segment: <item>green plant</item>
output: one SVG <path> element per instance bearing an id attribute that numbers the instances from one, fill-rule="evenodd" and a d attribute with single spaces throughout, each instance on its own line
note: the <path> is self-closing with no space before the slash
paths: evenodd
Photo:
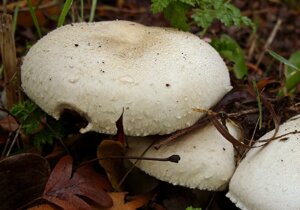
<path id="1" fill-rule="evenodd" d="M 293 93 L 296 87 L 300 82 L 300 50 L 292 54 L 288 60 L 278 54 L 273 51 L 268 50 L 269 54 L 277 60 L 285 64 L 285 83 L 283 88 L 281 92 L 280 90 L 280 94 L 281 96 Z"/>
<path id="2" fill-rule="evenodd" d="M 191 207 L 187 207 L 186 210 L 202 210 L 202 208 L 194 208 L 190 206 Z"/>
<path id="3" fill-rule="evenodd" d="M 192 14 L 191 17 L 198 26 L 202 28 L 202 35 L 204 35 L 207 30 L 215 20 L 221 21 L 224 25 L 228 27 L 234 25 L 238 27 L 242 25 L 250 27 L 255 31 L 255 26 L 253 22 L 247 17 L 241 15 L 240 10 L 233 5 L 228 2 L 230 1 L 218 0 L 152 0 L 151 10 L 155 13 L 164 12 L 165 17 L 168 19 L 173 26 L 183 30 L 188 30 L 189 28 L 188 20 L 187 15 L 188 11 L 192 10 Z"/>
<path id="4" fill-rule="evenodd" d="M 18 0 L 17 4 L 14 11 L 13 20 L 13 34 L 15 34 L 18 17 L 18 14 L 20 6 L 20 0 Z"/>
<path id="5" fill-rule="evenodd" d="M 65 18 L 67 15 L 72 5 L 73 1 L 74 0 L 66 0 L 66 2 L 65 2 L 61 13 L 58 20 L 57 27 L 59 27 L 63 25 L 65 20 Z"/>
<path id="6" fill-rule="evenodd" d="M 42 36 L 41 30 L 39 25 L 37 17 L 35 13 L 36 8 L 33 7 L 32 2 L 31 0 L 27 0 L 28 8 L 29 6 L 29 11 L 35 27 L 37 31 L 39 37 L 41 38 Z"/>
<path id="7" fill-rule="evenodd" d="M 243 51 L 240 47 L 236 41 L 227 35 L 222 35 L 221 37 L 217 39 L 213 39 L 211 43 L 214 48 L 225 58 L 234 63 L 233 69 L 234 75 L 235 73 L 236 78 L 241 79 L 245 77 L 248 73 L 248 70 L 246 65 L 245 56 Z"/>
<path id="8" fill-rule="evenodd" d="M 96 9 L 97 5 L 97 0 L 92 0 L 92 5 L 90 13 L 89 22 L 92 22 L 94 19 Z"/>
<path id="9" fill-rule="evenodd" d="M 15 104 L 11 110 L 11 114 L 15 116 L 18 120 L 21 128 L 24 134 L 29 135 L 33 135 L 33 140 L 32 142 L 35 147 L 39 149 L 45 144 L 53 144 L 53 140 L 56 138 L 60 138 L 63 136 L 63 132 L 62 127 L 60 121 L 57 121 L 51 118 L 47 120 L 47 116 L 37 105 L 30 101 L 26 101 L 21 103 Z"/>

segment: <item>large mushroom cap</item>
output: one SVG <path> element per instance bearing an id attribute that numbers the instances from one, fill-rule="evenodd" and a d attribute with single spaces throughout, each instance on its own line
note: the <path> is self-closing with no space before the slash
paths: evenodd
<path id="1" fill-rule="evenodd" d="M 228 70 L 219 54 L 208 44 L 192 34 L 171 29 L 144 26 L 140 24 L 126 21 L 109 21 L 93 23 L 78 23 L 61 27 L 51 32 L 40 40 L 30 49 L 23 62 L 21 76 L 23 89 L 30 98 L 49 114 L 58 119 L 65 108 L 77 111 L 90 122 L 81 132 L 94 131 L 111 134 L 117 133 L 115 124 L 124 109 L 123 121 L 125 134 L 134 135 L 167 134 L 194 124 L 203 114 L 191 110 L 196 107 L 207 109 L 213 105 L 226 93 L 231 89 Z"/>
<path id="2" fill-rule="evenodd" d="M 229 186 L 229 192 L 227 195 L 240 209 L 247 210 L 280 210 L 284 209 L 293 210 L 300 210 L 300 166 L 299 162 L 300 158 L 300 133 L 296 134 L 290 134 L 279 139 L 271 142 L 263 148 L 254 148 L 249 151 L 238 167 L 231 180 Z M 281 125 L 277 136 L 296 131 L 300 131 L 300 114 L 298 116 Z M 272 137 L 274 131 L 270 131 L 260 139 L 266 139 Z"/>
<path id="3" fill-rule="evenodd" d="M 177 185 L 204 190 L 211 190 L 216 191 L 225 189 L 235 169 L 234 149 L 231 143 L 224 138 L 211 123 L 209 125 L 201 129 L 196 130 L 177 139 L 171 144 L 163 147 L 157 150 L 152 147 L 144 154 L 144 157 L 156 157 L 163 158 L 177 153 L 180 157 L 179 163 L 153 161 L 145 160 L 139 161 L 136 166 L 150 175 L 155 177 L 160 180 L 168 182 Z M 131 156 L 140 156 L 153 142 L 157 138 L 153 137 L 128 137 L 129 148 L 126 155 Z M 238 137 L 239 132 L 235 127 L 230 124 L 228 124 L 229 131 L 233 136 Z"/>

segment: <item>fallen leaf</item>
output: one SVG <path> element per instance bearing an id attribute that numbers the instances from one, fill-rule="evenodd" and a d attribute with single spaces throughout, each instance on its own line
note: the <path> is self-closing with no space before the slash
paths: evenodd
<path id="1" fill-rule="evenodd" d="M 133 196 L 127 197 L 126 198 L 127 192 L 111 192 L 113 193 L 109 193 L 111 197 L 113 200 L 114 205 L 112 207 L 108 208 L 98 208 L 94 210 L 135 210 L 147 204 L 152 197 L 152 194 L 150 193 Z"/>
<path id="2" fill-rule="evenodd" d="M 117 191 L 122 191 L 122 187 L 119 184 L 125 174 L 125 170 L 124 166 L 123 159 L 102 159 L 104 160 L 99 160 L 99 164 L 104 168 L 113 188 Z M 125 149 L 123 144 L 119 141 L 111 140 L 104 140 L 98 145 L 97 156 L 99 158 L 111 157 L 116 156 L 124 156 Z"/>
<path id="3" fill-rule="evenodd" d="M 22 154 L 16 155 L 3 159 L 5 160 L 0 161 L 0 210 L 8 210 L 17 209 L 24 205 L 41 196 L 45 187 L 47 181 L 50 173 L 50 168 L 48 163 L 46 159 L 38 155 L 26 153 Z"/>
<path id="4" fill-rule="evenodd" d="M 8 131 L 16 131 L 16 129 L 17 129 L 19 125 L 15 119 L 16 118 L 11 117 L 13 116 L 8 115 L 8 116 L 0 120 L 0 127 L 5 130 Z"/>
<path id="5" fill-rule="evenodd" d="M 58 208 L 55 208 L 55 207 L 48 204 L 39 204 L 41 205 L 37 205 L 30 208 L 27 210 L 58 210 Z"/>
<path id="6" fill-rule="evenodd" d="M 71 156 L 65 156 L 59 161 L 53 170 L 48 181 L 43 194 L 42 198 L 66 210 L 90 210 L 91 208 L 90 204 L 83 198 L 89 199 L 99 205 L 99 206 L 107 208 L 112 206 L 112 200 L 108 194 L 104 191 L 102 181 L 104 179 L 101 175 L 94 172 L 90 166 L 88 165 L 81 167 L 72 174 L 72 165 L 73 161 Z"/>

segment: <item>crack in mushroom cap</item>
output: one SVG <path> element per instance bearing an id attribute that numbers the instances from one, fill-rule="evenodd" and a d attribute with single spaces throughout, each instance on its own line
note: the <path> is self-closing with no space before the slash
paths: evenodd
<path id="1" fill-rule="evenodd" d="M 280 210 L 284 209 L 293 210 L 300 210 L 300 201 L 299 197 L 300 193 L 300 166 L 299 162 L 300 158 L 300 133 L 296 134 L 290 134 L 277 140 L 274 140 L 264 147 L 250 149 L 246 156 L 241 162 L 237 168 L 229 184 L 229 191 L 226 196 L 242 210 Z M 280 126 L 277 136 L 279 136 L 296 130 L 300 132 L 300 114 Z M 259 139 L 267 139 L 272 137 L 274 130 L 269 132 Z M 258 146 L 259 142 L 254 145 Z"/>
<path id="2" fill-rule="evenodd" d="M 79 23 L 63 26 L 51 32 L 36 43 L 25 56 L 21 72 L 22 86 L 27 95 L 46 112 L 58 119 L 65 108 L 75 110 L 90 122 L 81 132 L 94 131 L 110 134 L 115 134 L 117 129 L 115 123 L 121 115 L 124 108 L 123 122 L 125 135 L 142 136 L 156 134 L 167 134 L 194 124 L 203 114 L 191 110 L 196 108 L 208 109 L 223 97 L 231 88 L 228 70 L 219 54 L 207 43 L 192 34 L 172 29 L 165 28 L 149 27 L 136 23 L 127 21 L 104 21 L 93 23 Z"/>
<path id="3" fill-rule="evenodd" d="M 164 146 L 157 150 L 152 147 L 142 156 L 147 157 L 151 157 L 164 158 L 176 154 L 180 156 L 180 160 L 179 163 L 166 162 L 143 160 L 137 162 L 136 166 L 148 174 L 155 177 L 160 180 L 168 182 L 177 185 L 204 190 L 220 191 L 225 189 L 235 169 L 234 149 L 231 143 L 224 138 L 216 129 L 212 124 L 208 124 L 205 128 L 198 129 L 175 140 L 170 144 Z M 129 148 L 126 154 L 128 156 L 139 156 L 152 144 L 154 140 L 160 140 L 156 135 L 152 137 L 127 137 Z M 240 135 L 238 129 L 227 122 L 228 131 L 236 138 Z M 134 163 L 135 159 L 130 161 Z"/>

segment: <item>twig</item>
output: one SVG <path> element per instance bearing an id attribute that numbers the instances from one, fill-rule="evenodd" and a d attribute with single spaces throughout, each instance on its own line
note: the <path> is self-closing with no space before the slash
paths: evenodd
<path id="1" fill-rule="evenodd" d="M 252 33 L 249 39 L 250 45 L 249 50 L 247 54 L 249 55 L 247 55 L 247 59 L 249 62 L 252 58 L 256 47 L 257 35 L 256 33 Z"/>
<path id="2" fill-rule="evenodd" d="M 282 20 L 280 19 L 278 19 L 272 31 L 265 44 L 262 52 L 259 57 L 257 61 L 256 66 L 260 66 L 259 65 L 263 59 L 266 52 L 269 47 L 273 41 L 282 23 Z"/>
<path id="3" fill-rule="evenodd" d="M 2 14 L 0 17 L 0 45 L 2 58 L 4 69 L 4 75 L 7 104 L 6 104 L 8 109 L 12 108 L 12 106 L 16 103 L 20 101 L 18 90 L 17 88 L 20 84 L 20 75 L 18 71 L 17 65 L 16 50 L 14 36 L 13 31 L 12 16 L 7 14 Z"/>
<path id="4" fill-rule="evenodd" d="M 12 142 L 6 154 L 6 157 L 9 156 L 14 145 L 15 144 L 18 137 L 20 133 L 21 129 L 21 125 L 20 125 L 16 132 L 16 133 L 13 140 L 12 141 Z"/>
<path id="5" fill-rule="evenodd" d="M 3 13 L 6 14 L 7 12 L 7 5 L 6 7 L 7 3 L 7 0 L 3 0 Z"/>
<path id="6" fill-rule="evenodd" d="M 168 144 L 178 138 L 190 132 L 199 128 L 203 127 L 209 123 L 209 120 L 207 116 L 206 116 L 201 119 L 195 124 L 187 128 L 177 131 L 167 138 L 154 145 L 154 146 L 155 149 L 159 149 L 161 147 Z M 231 117 L 238 117 L 249 114 L 256 113 L 258 112 L 258 109 L 256 108 L 252 109 L 251 109 L 238 112 L 234 113 L 224 113 L 226 116 Z M 218 114 L 216 113 L 215 113 L 211 111 L 211 113 Z M 222 112 L 218 113 L 221 114 Z"/>
<path id="7" fill-rule="evenodd" d="M 118 184 L 118 188 L 120 188 L 120 187 L 124 182 L 128 176 L 132 171 L 135 167 L 139 160 L 135 160 L 135 162 L 133 164 L 127 171 L 122 178 Z M 153 141 L 143 152 L 140 156 L 141 157 L 143 157 L 148 150 L 152 147 L 155 141 Z"/>

